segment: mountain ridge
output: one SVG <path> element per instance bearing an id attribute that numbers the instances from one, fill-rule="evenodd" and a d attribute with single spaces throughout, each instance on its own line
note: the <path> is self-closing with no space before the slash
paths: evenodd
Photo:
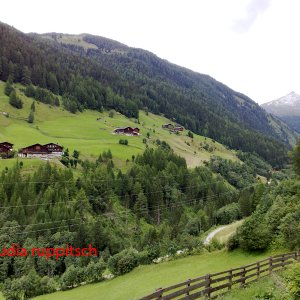
<path id="1" fill-rule="evenodd" d="M 291 128 L 299 132 L 300 132 L 300 95 L 293 91 L 288 94 L 277 99 L 268 102 L 261 105 L 261 107 L 265 109 L 267 112 L 272 114 L 278 117 L 282 120 Z"/>
<path id="2" fill-rule="evenodd" d="M 2 69 L 1 79 L 6 81 L 11 71 L 14 76 L 14 81 L 21 82 L 26 78 L 35 85 L 48 89 L 54 93 L 62 96 L 64 106 L 72 112 L 85 109 L 99 110 L 103 107 L 109 109 L 114 108 L 129 117 L 138 117 L 138 109 L 145 109 L 157 114 L 164 114 L 170 119 L 174 120 L 192 131 L 212 138 L 234 149 L 240 149 L 247 152 L 256 152 L 265 159 L 272 160 L 273 165 L 282 164 L 287 158 L 286 154 L 288 146 L 296 143 L 296 135 L 282 125 L 278 124 L 274 127 L 274 123 L 262 108 L 248 97 L 233 90 L 209 76 L 195 72 L 168 62 L 145 50 L 129 47 L 109 39 L 88 35 L 77 39 L 77 43 L 85 44 L 80 46 L 76 45 L 74 34 L 71 43 L 60 43 L 58 39 L 67 39 L 66 35 L 52 33 L 43 37 L 37 34 L 24 34 L 2 23 L 0 27 L 0 41 L 3 46 L 0 50 L 0 65 Z M 272 159 L 270 153 L 274 154 Z"/>

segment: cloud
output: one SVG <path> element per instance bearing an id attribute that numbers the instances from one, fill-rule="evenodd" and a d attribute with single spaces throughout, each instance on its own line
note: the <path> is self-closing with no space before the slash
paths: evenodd
<path id="1" fill-rule="evenodd" d="M 270 4 L 270 0 L 251 0 L 248 5 L 246 9 L 246 14 L 244 18 L 242 18 L 234 20 L 233 28 L 233 32 L 234 31 L 238 33 L 244 33 L 248 31 L 252 26 L 255 22 L 259 14 L 261 14 L 265 12 L 268 8 Z"/>

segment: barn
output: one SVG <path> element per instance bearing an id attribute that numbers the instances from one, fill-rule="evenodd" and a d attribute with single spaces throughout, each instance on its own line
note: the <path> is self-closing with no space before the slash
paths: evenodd
<path id="1" fill-rule="evenodd" d="M 53 143 L 49 143 L 44 145 L 43 146 L 47 148 L 49 153 L 50 153 L 57 156 L 61 156 L 63 153 L 63 147 L 57 144 Z"/>
<path id="2" fill-rule="evenodd" d="M 13 152 L 12 150 L 13 144 L 12 144 L 8 142 L 3 142 L 1 143 L 0 144 L 0 157 L 2 158 L 6 158 L 13 157 Z"/>
<path id="3" fill-rule="evenodd" d="M 48 148 L 38 143 L 27 147 L 23 148 L 19 150 L 19 157 L 27 157 L 25 158 L 36 157 L 41 158 L 46 157 L 49 153 Z"/>
<path id="4" fill-rule="evenodd" d="M 13 144 L 8 142 L 2 142 L 1 141 L 0 146 L 4 146 L 11 150 L 12 150 L 13 146 Z"/>
<path id="5" fill-rule="evenodd" d="M 121 134 L 135 136 L 135 135 L 139 135 L 140 129 L 136 127 L 137 128 L 127 127 L 119 127 L 121 128 L 117 128 L 112 132 L 115 134 Z"/>

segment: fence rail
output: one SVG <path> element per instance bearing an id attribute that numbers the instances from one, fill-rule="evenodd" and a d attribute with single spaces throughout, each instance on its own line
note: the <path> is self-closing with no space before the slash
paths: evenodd
<path id="1" fill-rule="evenodd" d="M 296 261 L 300 261 L 300 251 L 272 256 L 254 263 L 220 272 L 206 275 L 192 279 L 189 279 L 183 282 L 164 288 L 158 288 L 152 293 L 144 297 L 140 298 L 140 300 L 151 300 L 155 299 L 166 300 L 170 300 L 174 299 L 179 300 L 185 300 L 198 299 L 202 297 L 206 299 L 212 299 L 231 290 L 234 285 L 238 285 L 242 288 L 246 284 L 250 283 L 270 274 L 274 271 L 278 270 Z"/>

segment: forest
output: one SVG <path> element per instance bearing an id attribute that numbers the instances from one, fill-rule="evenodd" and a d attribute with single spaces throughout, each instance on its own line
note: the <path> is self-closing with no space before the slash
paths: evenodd
<path id="1" fill-rule="evenodd" d="M 284 129 L 282 124 L 278 123 L 279 131 L 272 125 L 275 121 L 253 101 L 245 96 L 232 90 L 208 76 L 195 73 L 167 62 L 146 51 L 138 49 L 133 49 L 115 42 L 107 41 L 103 44 L 103 39 L 91 36 L 84 37 L 88 41 L 94 43 L 100 49 L 85 52 L 78 48 L 59 44 L 36 35 L 26 35 L 4 24 L 0 23 L 0 80 L 7 81 L 10 77 L 13 82 L 20 82 L 26 85 L 32 84 L 37 87 L 36 93 L 31 89 L 31 95 L 41 94 L 42 89 L 47 89 L 57 96 L 61 96 L 64 107 L 74 113 L 88 108 L 100 111 L 113 108 L 129 117 L 138 118 L 138 109 L 144 109 L 156 113 L 163 114 L 192 131 L 201 135 L 210 137 L 234 149 L 255 153 L 267 161 L 274 167 L 282 167 L 287 159 L 287 150 L 295 136 L 291 131 Z M 114 50 L 120 46 L 119 52 Z"/>
<path id="2" fill-rule="evenodd" d="M 247 183 L 232 185 L 227 181 L 226 168 L 237 175 L 240 171 L 237 165 L 226 160 L 218 161 L 224 171 L 224 175 L 213 173 L 209 166 L 188 169 L 185 160 L 175 154 L 165 142 L 155 150 L 149 148 L 135 158 L 133 166 L 125 173 L 114 167 L 112 153 L 108 151 L 101 154 L 96 161 L 79 161 L 80 176 L 74 174 L 74 168 L 59 168 L 48 164 L 41 165 L 33 174 L 24 174 L 20 162 L 13 168 L 4 170 L 0 177 L 1 224 L 0 235 L 0 249 L 9 248 L 13 243 L 25 248 L 40 247 L 63 247 L 67 244 L 82 248 L 90 244 L 98 250 L 99 257 L 62 257 L 48 260 L 37 257 L 3 257 L 0 262 L 0 280 L 4 282 L 2 290 L 7 299 L 20 299 L 22 294 L 27 298 L 37 295 L 54 291 L 58 288 L 63 289 L 71 288 L 81 282 L 95 282 L 104 279 L 100 275 L 107 267 L 115 276 L 127 273 L 139 264 L 148 264 L 158 257 L 185 249 L 191 254 L 203 250 L 203 243 L 199 235 L 215 224 L 226 224 L 251 214 L 260 195 L 265 189 L 264 185 L 254 180 L 257 174 L 254 172 Z"/>

